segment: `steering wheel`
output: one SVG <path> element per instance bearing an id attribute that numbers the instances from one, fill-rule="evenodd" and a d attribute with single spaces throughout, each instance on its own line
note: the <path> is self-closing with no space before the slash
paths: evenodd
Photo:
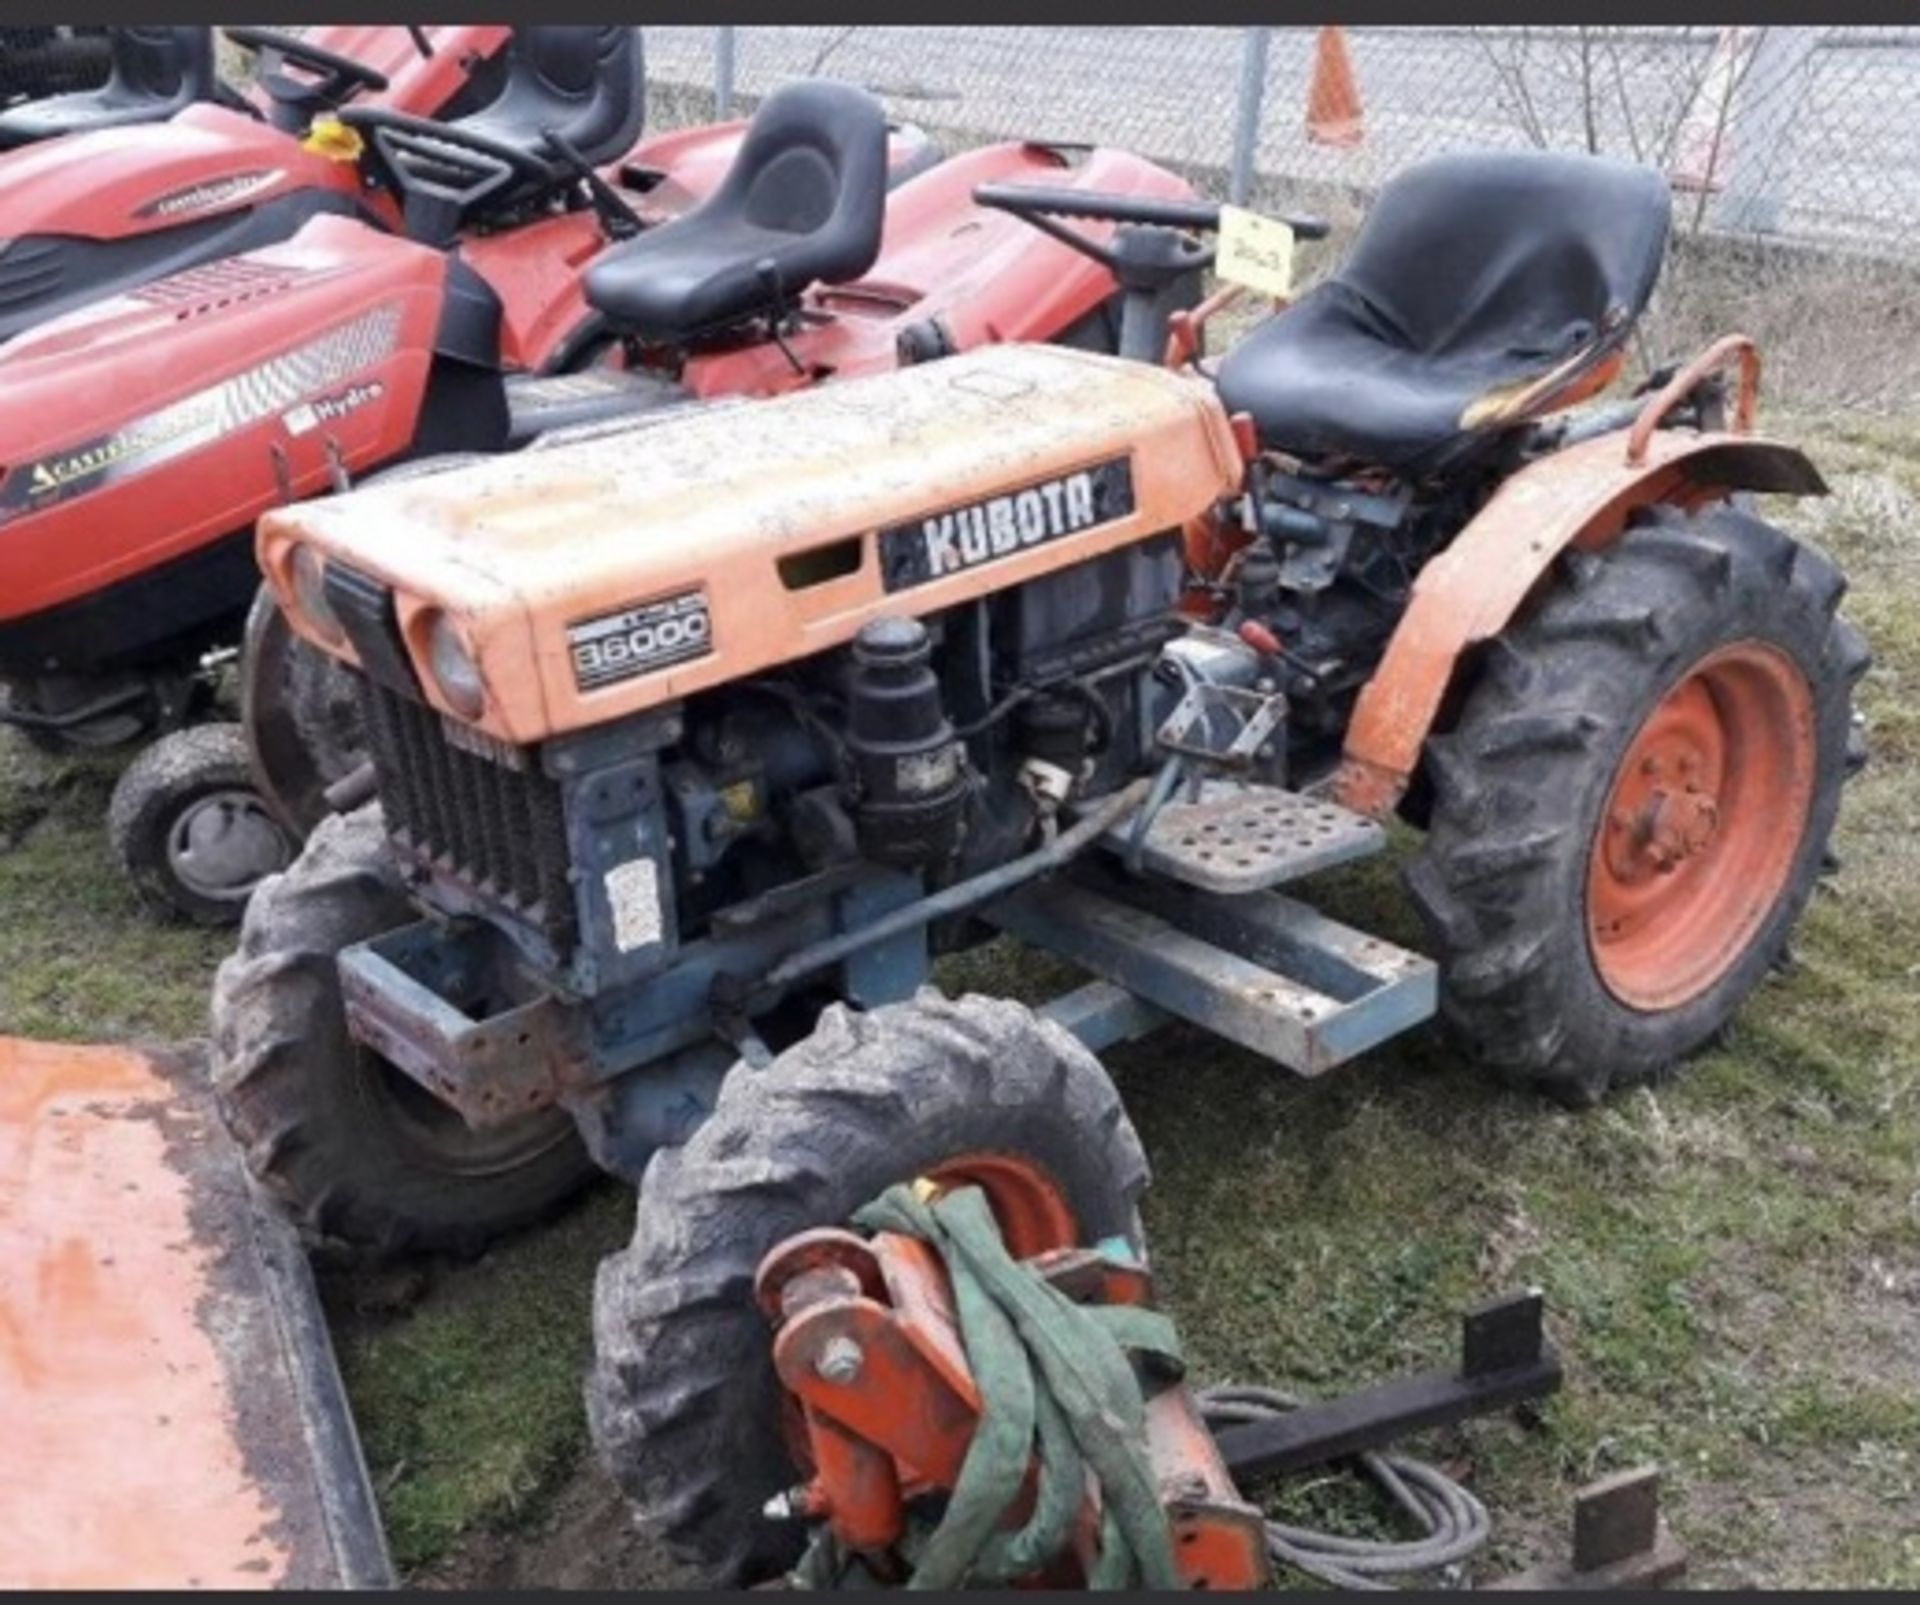
<path id="1" fill-rule="evenodd" d="M 1173 200 L 1079 190 L 1062 186 L 1031 186 L 988 183 L 975 187 L 974 200 L 978 205 L 1008 212 L 1112 270 L 1119 266 L 1119 257 L 1111 245 L 1091 238 L 1061 221 L 1068 218 L 1168 229 L 1203 234 L 1219 230 L 1222 208 L 1216 203 Z M 1285 216 L 1284 220 L 1300 240 L 1325 239 L 1331 227 L 1325 218 L 1302 214 Z M 1212 262 L 1213 248 L 1191 242 L 1167 247 L 1188 267 L 1205 267 Z"/>
<path id="2" fill-rule="evenodd" d="M 386 106 L 347 107 L 339 115 L 343 124 L 366 135 L 378 158 L 378 174 L 400 193 L 407 207 L 409 233 L 427 243 L 445 243 L 459 220 L 484 201 L 525 182 L 541 184 L 553 181 L 554 168 L 523 148 L 476 131 L 403 113 Z"/>
<path id="3" fill-rule="evenodd" d="M 313 45 L 299 36 L 278 30 L 247 26 L 222 28 L 225 38 L 248 49 L 275 53 L 286 61 L 316 74 L 321 81 L 310 86 L 275 74 L 262 82 L 271 96 L 285 103 L 338 105 L 360 90 L 383 91 L 390 86 L 386 75 L 350 57 Z"/>

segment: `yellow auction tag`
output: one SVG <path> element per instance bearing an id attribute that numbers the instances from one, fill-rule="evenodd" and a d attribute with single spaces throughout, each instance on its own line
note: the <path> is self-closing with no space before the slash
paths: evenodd
<path id="1" fill-rule="evenodd" d="M 1292 296 L 1294 231 L 1285 223 L 1236 206 L 1221 205 L 1215 270 L 1219 278 L 1282 301 Z"/>

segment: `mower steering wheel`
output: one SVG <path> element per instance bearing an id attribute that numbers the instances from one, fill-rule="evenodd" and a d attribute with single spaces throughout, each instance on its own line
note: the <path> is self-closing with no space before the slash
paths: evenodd
<path id="1" fill-rule="evenodd" d="M 339 119 L 346 125 L 371 136 L 399 186 L 433 189 L 449 176 L 473 178 L 492 176 L 504 167 L 518 178 L 543 179 L 549 175 L 550 166 L 516 145 L 456 125 L 418 117 L 386 107 L 353 107 L 343 110 Z M 439 180 L 424 176 L 421 167 L 444 170 Z"/>
<path id="2" fill-rule="evenodd" d="M 975 204 L 1010 213 L 1110 269 L 1115 267 L 1117 259 L 1112 247 L 1065 225 L 1066 218 L 1175 230 L 1200 234 L 1218 232 L 1222 208 L 1217 204 L 1078 190 L 1063 186 L 1034 186 L 988 183 L 975 187 Z M 1321 217 L 1299 214 L 1283 218 L 1299 239 L 1314 240 L 1326 238 L 1331 225 Z M 1194 267 L 1209 265 L 1213 249 L 1195 243 L 1189 252 Z"/>
<path id="3" fill-rule="evenodd" d="M 454 125 L 409 115 L 386 107 L 349 107 L 338 113 L 342 124 L 366 135 L 375 157 L 374 176 L 392 187 L 403 199 L 409 236 L 437 247 L 450 244 L 457 228 L 484 203 L 515 191 L 521 185 L 552 183 L 556 169 L 517 145 Z"/>
<path id="4" fill-rule="evenodd" d="M 380 93 L 390 86 L 386 75 L 352 58 L 312 44 L 297 35 L 273 29 L 245 26 L 222 28 L 223 36 L 247 49 L 274 53 L 295 66 L 303 67 L 321 77 L 319 85 L 298 85 L 299 97 L 336 106 L 362 89 Z M 267 84 L 269 95 L 274 93 L 274 85 Z"/>

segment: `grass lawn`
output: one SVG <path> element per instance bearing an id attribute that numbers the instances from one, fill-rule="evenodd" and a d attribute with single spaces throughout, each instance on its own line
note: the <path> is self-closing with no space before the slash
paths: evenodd
<path id="1" fill-rule="evenodd" d="M 1427 1029 L 1312 1085 L 1184 1028 L 1111 1057 L 1156 1169 L 1147 1222 L 1164 1288 L 1202 1379 L 1244 1378 L 1316 1393 L 1450 1357 L 1459 1306 L 1523 1282 L 1544 1287 L 1569 1383 L 1532 1427 L 1486 1422 L 1423 1447 L 1470 1477 L 1495 1514 L 1496 1542 L 1483 1575 L 1528 1562 L 1561 1542 L 1569 1493 L 1594 1474 L 1652 1459 L 1666 1467 L 1669 1518 L 1694 1553 L 1696 1582 L 1920 1588 L 1920 1581 L 1920 913 L 1920 427 L 1773 418 L 1777 433 L 1810 441 L 1837 494 L 1779 515 L 1838 554 L 1854 580 L 1848 608 L 1877 653 L 1863 691 L 1875 762 L 1851 787 L 1837 843 L 1844 865 L 1806 919 L 1793 972 L 1766 986 L 1721 1045 L 1671 1080 L 1580 1116 L 1490 1088 Z M 340 1347 L 398 1560 L 423 1581 L 492 1577 L 607 1581 L 554 1558 L 556 1524 L 581 1500 L 585 1435 L 578 1402 L 592 1265 L 628 1231 L 629 1200 L 611 1185 L 552 1228 L 463 1267 L 433 1266 L 330 1282 Z M 51 762 L 0 734 L 0 1030 L 67 1040 L 175 1039 L 203 1032 L 205 991 L 226 938 L 147 924 L 107 858 L 102 822 L 112 767 Z M 1417 946 L 1418 932 L 1387 863 L 1323 881 L 1329 911 Z M 1034 993 L 1034 967 L 994 948 L 954 966 L 949 983 Z M 1369 1519 L 1342 1484 L 1314 1480 L 1268 1491 L 1277 1508 Z"/>

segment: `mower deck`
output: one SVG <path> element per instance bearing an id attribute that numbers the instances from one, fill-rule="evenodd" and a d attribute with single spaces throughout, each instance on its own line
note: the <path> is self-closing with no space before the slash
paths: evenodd
<path id="1" fill-rule="evenodd" d="M 0 1038 L 0 1317 L 0 1411 L 8 1447 L 0 1472 L 0 1583 L 12 1588 L 392 1587 L 392 1575 L 361 1455 L 306 1262 L 287 1223 L 256 1199 L 235 1149 L 214 1117 L 198 1061 Z"/>

